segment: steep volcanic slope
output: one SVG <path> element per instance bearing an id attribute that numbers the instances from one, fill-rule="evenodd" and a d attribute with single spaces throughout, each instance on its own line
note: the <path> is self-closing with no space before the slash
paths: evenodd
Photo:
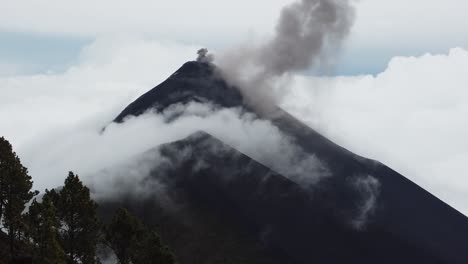
<path id="1" fill-rule="evenodd" d="M 215 68 L 208 64 L 197 62 L 188 62 L 182 66 L 179 70 L 174 73 L 165 81 L 153 89 L 144 94 L 128 106 L 115 118 L 114 122 L 122 122 L 125 117 L 132 116 L 137 116 L 150 109 L 154 109 L 160 112 L 169 106 L 175 103 L 186 103 L 191 101 L 204 103 L 208 101 L 223 107 L 234 107 L 242 105 L 242 97 L 239 91 L 228 86 L 223 80 L 219 74 L 217 74 Z"/>
<path id="2" fill-rule="evenodd" d="M 174 172 L 171 176 L 187 195 L 201 198 L 208 211 L 218 215 L 236 215 L 234 222 L 249 231 L 255 238 L 259 238 L 272 248 L 278 248 L 294 263 L 309 263 L 310 259 L 321 263 L 468 263 L 468 219 L 464 216 L 401 175 L 381 164 L 358 156 L 338 146 L 280 109 L 273 116 L 266 117 L 307 152 L 315 155 L 325 162 L 332 175 L 313 187 L 299 186 L 274 172 L 254 173 L 237 173 L 228 189 L 222 180 L 229 171 L 238 171 L 245 166 L 238 159 L 211 157 L 205 161 L 213 171 L 201 175 L 190 170 Z M 225 83 L 212 65 L 198 62 L 188 62 L 167 80 L 130 104 L 114 121 L 121 122 L 128 116 L 137 116 L 150 109 L 161 111 L 171 104 L 193 101 L 202 102 L 208 101 L 221 107 L 245 107 L 240 93 Z M 360 207 L 371 198 L 376 198 L 377 210 L 361 230 L 350 224 L 357 216 Z M 274 187 L 271 191 L 258 188 L 266 175 L 273 175 Z M 193 158 L 202 158 L 210 150 L 196 148 L 198 154 Z M 194 147 L 198 141 L 190 138 L 182 143 Z M 223 164 L 223 171 L 215 164 Z M 172 144 L 178 146 L 181 142 Z"/>
<path id="3" fill-rule="evenodd" d="M 125 206 L 147 221 L 160 227 L 163 237 L 175 251 L 182 263 L 357 263 L 446 263 L 439 257 L 423 248 L 411 244 L 376 226 L 361 231 L 353 230 L 319 199 L 320 194 L 308 192 L 296 183 L 273 171 L 208 134 L 200 132 L 179 141 L 161 146 L 151 151 L 159 153 L 172 164 L 176 164 L 167 171 L 156 165 L 144 181 L 146 185 L 154 181 L 166 186 L 168 193 L 157 193 L 146 198 L 127 197 L 118 201 L 100 201 L 101 207 L 105 208 L 104 215 L 109 215 L 118 206 Z M 169 195 L 174 204 L 170 208 L 157 202 L 161 195 Z"/>
<path id="4" fill-rule="evenodd" d="M 286 133 L 292 135 L 301 146 L 309 152 L 314 153 L 327 163 L 334 177 L 327 178 L 322 184 L 328 185 L 327 189 L 335 190 L 329 193 L 334 197 L 328 198 L 328 201 L 337 201 L 337 208 L 349 208 L 354 200 L 349 198 L 349 183 L 355 177 L 370 175 L 379 180 L 379 192 L 377 212 L 374 217 L 374 225 L 379 226 L 409 242 L 425 247 L 438 254 L 448 256 L 452 263 L 468 263 L 468 218 L 403 176 L 383 164 L 360 157 L 338 146 L 283 111 L 281 116 L 273 121 Z"/>

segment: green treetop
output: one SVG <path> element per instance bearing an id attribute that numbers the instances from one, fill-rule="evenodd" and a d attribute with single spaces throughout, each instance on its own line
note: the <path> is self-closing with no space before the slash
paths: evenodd
<path id="1" fill-rule="evenodd" d="M 25 210 L 26 204 L 38 193 L 32 190 L 33 181 L 28 174 L 27 168 L 22 165 L 20 160 L 12 148 L 11 144 L 4 138 L 0 136 L 0 220 L 2 229 L 6 230 L 9 236 L 10 252 L 11 256 L 15 256 L 15 244 L 19 239 L 24 231 L 24 224 L 23 211 Z"/>
<path id="2" fill-rule="evenodd" d="M 89 189 L 80 181 L 79 176 L 70 171 L 65 181 L 65 185 L 60 192 L 53 192 L 50 199 L 53 200 L 57 209 L 57 215 L 60 225 L 60 240 L 68 259 L 68 263 L 97 263 L 98 259 L 96 255 L 96 246 L 98 242 L 100 226 L 96 213 L 97 205 L 91 198 Z"/>

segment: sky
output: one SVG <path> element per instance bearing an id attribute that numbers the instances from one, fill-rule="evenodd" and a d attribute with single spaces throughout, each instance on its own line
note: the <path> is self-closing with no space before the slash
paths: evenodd
<path id="1" fill-rule="evenodd" d="M 203 0 L 194 2 L 177 0 L 173 1 L 153 1 L 147 0 L 125 1 L 102 0 L 98 2 L 89 0 L 69 2 L 54 0 L 24 0 L 12 1 L 2 0 L 0 14 L 0 73 L 25 72 L 41 72 L 49 70 L 62 71 L 76 59 L 81 49 L 97 37 L 119 35 L 133 35 L 205 46 L 213 50 L 221 50 L 247 38 L 261 38 L 271 33 L 280 8 L 292 0 L 225 1 Z M 409 1 L 399 0 L 356 0 L 356 21 L 348 41 L 340 54 L 341 59 L 335 68 L 333 74 L 345 75 L 368 74 L 376 74 L 384 70 L 392 56 L 417 56 L 428 52 L 435 53 L 446 53 L 451 48 L 468 46 L 467 30 L 468 20 L 464 19 L 468 4 L 465 0 L 430 1 L 418 0 Z"/>
<path id="2" fill-rule="evenodd" d="M 46 180 L 49 171 L 41 169 L 37 161 L 42 149 L 53 148 L 55 158 L 68 148 L 50 147 L 51 134 L 60 138 L 73 128 L 82 131 L 96 130 L 111 119 L 131 101 L 165 79 L 185 61 L 194 59 L 197 48 L 206 47 L 216 53 L 245 42 L 261 40 L 271 35 L 281 7 L 292 2 L 284 0 L 232 1 L 203 0 L 199 1 L 156 1 L 144 0 L 130 1 L 114 0 L 65 2 L 57 0 L 0 0 L 0 120 L 0 135 L 6 136 L 13 144 L 33 175 L 38 175 L 38 186 L 42 188 L 52 184 Z M 290 84 L 291 88 L 283 99 L 282 104 L 288 111 L 341 145 L 361 155 L 382 161 L 433 193 L 468 216 L 468 202 L 464 196 L 468 191 L 468 113 L 468 93 L 465 88 L 468 81 L 468 20 L 465 13 L 468 8 L 468 0 L 412 0 L 356 0 L 356 20 L 348 38 L 339 50 L 334 50 L 335 64 L 326 73 L 306 72 L 295 75 Z M 47 160 L 53 168 L 53 159 Z M 67 161 L 67 165 L 73 166 L 73 161 Z"/>

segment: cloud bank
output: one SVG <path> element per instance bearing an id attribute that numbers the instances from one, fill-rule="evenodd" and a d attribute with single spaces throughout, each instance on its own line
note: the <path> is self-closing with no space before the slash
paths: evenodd
<path id="1" fill-rule="evenodd" d="M 117 167 L 122 170 L 121 164 L 131 164 L 133 160 L 149 150 L 163 144 L 182 139 L 198 131 L 204 131 L 214 136 L 267 166 L 272 168 L 293 180 L 302 184 L 315 184 L 321 177 L 329 176 L 327 168 L 314 156 L 306 155 L 275 127 L 270 122 L 257 119 L 253 114 L 245 114 L 238 108 L 218 110 L 207 104 L 192 103 L 188 105 L 175 105 L 161 114 L 150 112 L 141 116 L 126 119 L 122 124 L 110 123 L 102 133 L 102 126 L 92 126 L 100 123 L 86 122 L 61 133 L 53 133 L 31 144 L 23 149 L 25 161 L 29 164 L 29 168 L 38 178 L 40 185 L 50 186 L 59 185 L 64 173 L 68 170 L 74 170 L 95 184 L 100 192 L 106 193 L 110 192 L 108 183 L 116 181 L 122 182 L 121 189 L 132 183 L 139 183 L 155 165 L 159 158 L 152 153 L 150 158 L 142 158 L 150 161 L 146 167 L 140 159 L 138 166 L 132 165 L 119 173 L 122 178 L 112 178 L 102 179 L 99 171 Z M 45 179 L 51 182 L 46 183 L 39 181 Z M 178 116 L 177 120 L 172 120 L 174 116 Z M 130 187 L 135 188 L 142 187 L 137 185 Z"/>
<path id="2" fill-rule="evenodd" d="M 60 73 L 48 72 L 43 74 L 23 75 L 17 75 L 13 74 L 0 77 L 1 94 L 0 99 L 0 120 L 9 120 L 1 125 L 0 133 L 8 138 L 16 148 L 20 148 L 26 142 L 36 136 L 41 137 L 40 134 L 76 125 L 80 120 L 97 118 L 99 122 L 112 119 L 114 114 L 122 109 L 130 102 L 169 76 L 185 62 L 191 59 L 198 46 L 169 42 L 163 42 L 146 39 L 127 37 L 120 38 L 100 38 L 84 48 L 81 53 L 77 63 Z"/>
<path id="3" fill-rule="evenodd" d="M 173 39 L 202 39 L 211 40 L 210 44 L 218 42 L 222 39 L 228 39 L 227 44 L 245 35 L 246 29 L 262 34 L 271 33 L 271 26 L 277 17 L 277 10 L 294 1 L 290 0 L 225 1 L 205 0 L 193 2 L 177 0 L 167 1 L 136 0 L 131 2 L 104 0 L 98 2 L 90 0 L 68 3 L 57 0 L 45 0 L 39 1 L 19 0 L 17 1 L 3 1 L 0 13 L 0 30 L 8 32 L 27 32 L 39 34 L 93 36 L 119 32 L 156 34 Z M 353 34 L 357 39 L 357 45 L 371 42 L 385 45 L 385 47 L 392 47 L 395 39 L 406 39 L 408 45 L 437 46 L 442 42 L 446 44 L 467 44 L 466 31 L 468 22 L 465 18 L 468 2 L 461 0 L 414 0 L 410 2 L 403 0 L 374 0 L 370 1 L 357 1 L 358 14 L 356 27 Z M 207 10 L 217 10 L 211 13 Z M 238 18 L 242 13 L 242 19 Z"/>
<path id="4" fill-rule="evenodd" d="M 468 121 L 468 92 L 465 86 L 468 82 L 468 51 L 456 47 L 446 54 L 436 55 L 427 54 L 420 57 L 396 57 L 390 61 L 386 70 L 377 76 L 337 77 L 333 78 L 314 78 L 296 75 L 292 91 L 283 102 L 283 106 L 290 112 L 337 143 L 361 155 L 381 161 L 401 173 L 465 214 L 468 214 L 468 204 L 466 198 L 468 187 Z"/>
<path id="5" fill-rule="evenodd" d="M 320 78 L 296 75 L 292 77 L 291 89 L 282 102 L 284 108 L 339 144 L 359 154 L 379 160 L 400 172 L 467 215 L 468 205 L 465 194 L 468 190 L 468 155 L 467 151 L 468 117 L 468 94 L 464 86 L 467 82 L 468 52 L 462 49 L 453 49 L 448 54 L 393 58 L 387 70 L 376 76 L 367 76 Z M 71 169 L 84 176 L 89 172 L 76 164 L 80 158 L 80 142 L 86 142 L 85 146 L 94 146 L 100 128 L 111 120 L 131 101 L 165 79 L 186 61 L 192 59 L 200 46 L 158 42 L 147 39 L 99 39 L 84 49 L 78 63 L 62 73 L 52 73 L 36 75 L 11 75 L 0 77 L 0 120 L 0 134 L 10 140 L 38 185 L 38 189 L 49 188 L 62 183 L 67 171 Z M 134 119 L 133 124 L 126 129 L 114 129 L 110 134 L 123 137 L 144 129 L 144 125 Z M 103 155 L 120 146 L 105 140 L 95 152 Z M 55 157 L 68 154 L 71 158 L 62 164 L 48 160 L 44 165 L 39 162 L 48 156 Z M 129 154 L 143 150 L 139 141 L 132 141 L 128 147 Z M 99 162 L 90 157 L 86 160 L 90 166 Z M 67 136 L 70 131 L 77 134 L 72 137 Z M 51 167 L 50 173 L 43 168 Z"/>

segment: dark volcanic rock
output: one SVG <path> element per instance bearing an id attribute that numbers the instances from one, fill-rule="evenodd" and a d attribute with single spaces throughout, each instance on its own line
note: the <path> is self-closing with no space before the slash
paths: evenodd
<path id="1" fill-rule="evenodd" d="M 380 163 L 360 157 L 335 144 L 279 108 L 274 115 L 266 117 L 284 133 L 288 135 L 307 153 L 314 154 L 327 165 L 332 175 L 313 187 L 300 186 L 212 137 L 205 134 L 198 134 L 181 141 L 163 146 L 160 151 L 170 159 L 177 160 L 179 165 L 162 179 L 178 197 L 183 197 L 190 211 L 202 212 L 202 218 L 209 214 L 213 223 L 222 223 L 220 230 L 228 229 L 239 230 L 236 241 L 250 246 L 231 251 L 220 248 L 220 252 L 231 259 L 242 255 L 244 260 L 224 263 L 261 263 L 260 258 L 266 263 L 459 263 L 468 263 L 468 221 L 466 217 L 401 175 Z M 121 122 L 128 116 L 137 116 L 151 109 L 162 111 L 170 104 L 193 102 L 210 102 L 220 107 L 242 107 L 247 109 L 239 92 L 225 83 L 210 63 L 188 62 L 167 80 L 130 104 L 114 121 Z M 166 236 L 182 257 L 182 263 L 197 263 L 189 259 L 190 254 L 184 251 L 188 244 L 197 242 L 196 238 L 179 234 Z M 367 201 L 376 202 L 375 211 L 366 219 L 361 219 L 360 214 Z M 126 205 L 138 212 L 138 204 L 155 202 L 156 198 L 149 201 L 134 199 Z M 151 209 L 139 212 L 148 221 L 154 220 Z M 200 242 L 198 252 L 209 251 L 208 245 Z M 179 153 L 187 153 L 191 153 L 187 159 L 178 160 Z M 223 240 L 222 234 L 211 245 L 221 245 Z M 258 261 L 247 262 L 248 256 L 258 256 Z M 201 262 L 208 263 L 209 254 L 205 254 Z M 174 216 L 172 222 L 177 222 L 180 217 Z M 210 227 L 197 227 L 192 230 L 205 229 Z M 148 179 L 157 178 L 154 172 Z M 231 233 L 219 231 L 226 236 Z M 358 221 L 365 221 L 359 226 Z"/>
<path id="2" fill-rule="evenodd" d="M 319 193 L 312 194 L 297 184 L 205 133 L 197 133 L 183 140 L 164 145 L 152 151 L 159 151 L 176 166 L 162 175 L 156 166 L 144 181 L 156 180 L 162 182 L 170 189 L 172 199 L 177 202 L 177 211 L 169 210 L 158 204 L 158 194 L 142 199 L 126 197 L 125 202 L 99 202 L 109 213 L 119 206 L 125 206 L 150 223 L 159 226 L 164 238 L 176 252 L 182 263 L 195 263 L 192 259 L 195 254 L 204 263 L 243 263 L 360 263 L 449 263 L 425 248 L 412 244 L 377 225 L 370 226 L 364 230 L 352 229 L 347 223 L 336 217 L 335 211 L 322 202 L 324 197 Z M 200 235 L 200 231 L 215 234 L 209 237 Z M 184 223 L 184 219 L 191 219 L 189 224 Z M 179 153 L 188 153 L 182 159 Z"/>
<path id="3" fill-rule="evenodd" d="M 186 62 L 183 66 L 162 83 L 146 93 L 137 99 L 128 106 L 115 118 L 114 122 L 122 122 L 126 116 L 137 116 L 149 110 L 161 111 L 171 105 L 176 103 L 201 102 L 201 103 L 208 102 L 223 107 L 231 107 L 242 106 L 242 97 L 238 90 L 230 86 L 224 81 L 211 64 L 198 62 Z"/>

